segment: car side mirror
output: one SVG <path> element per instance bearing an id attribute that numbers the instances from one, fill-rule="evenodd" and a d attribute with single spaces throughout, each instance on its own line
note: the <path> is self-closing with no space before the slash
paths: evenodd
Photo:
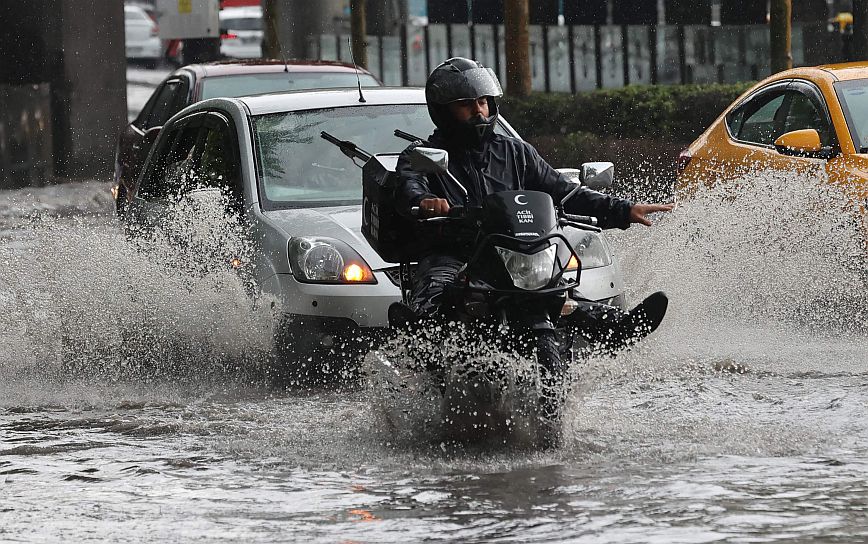
<path id="1" fill-rule="evenodd" d="M 776 150 L 782 155 L 816 158 L 828 158 L 832 156 L 832 148 L 828 146 L 824 147 L 821 142 L 818 131 L 814 129 L 802 129 L 785 133 L 777 138 L 774 143 Z"/>
<path id="2" fill-rule="evenodd" d="M 580 176 L 582 184 L 591 189 L 598 190 L 611 189 L 614 178 L 614 164 L 610 162 L 589 162 L 582 164 L 581 169 Z"/>
<path id="3" fill-rule="evenodd" d="M 410 154 L 410 162 L 412 169 L 422 173 L 444 173 L 448 171 L 448 152 L 441 149 L 425 147 L 420 146 L 413 149 Z"/>

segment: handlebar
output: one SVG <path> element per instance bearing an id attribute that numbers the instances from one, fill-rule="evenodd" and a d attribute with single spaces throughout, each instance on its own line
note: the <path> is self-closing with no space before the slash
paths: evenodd
<path id="1" fill-rule="evenodd" d="M 582 215 L 578 215 L 563 213 L 560 215 L 565 219 L 571 222 L 580 223 L 591 226 L 596 227 L 598 224 L 598 219 L 595 217 Z"/>

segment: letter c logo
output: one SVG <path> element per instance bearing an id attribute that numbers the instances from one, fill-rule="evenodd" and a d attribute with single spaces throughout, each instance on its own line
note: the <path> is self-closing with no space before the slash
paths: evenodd
<path id="1" fill-rule="evenodd" d="M 527 205 L 528 203 L 526 200 L 522 202 L 522 199 L 526 198 L 526 195 L 520 194 L 515 196 L 514 200 L 516 204 L 521 205 Z"/>

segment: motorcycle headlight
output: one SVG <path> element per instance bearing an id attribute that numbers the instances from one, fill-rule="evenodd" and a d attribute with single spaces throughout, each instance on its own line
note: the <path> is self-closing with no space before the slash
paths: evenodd
<path id="1" fill-rule="evenodd" d="M 495 247 L 506 268 L 515 286 L 521 289 L 530 290 L 539 289 L 548 284 L 552 277 L 554 263 L 557 247 L 553 245 L 534 254 L 526 254 L 499 247 Z"/>
<path id="2" fill-rule="evenodd" d="M 294 277 L 301 282 L 354 284 L 376 284 L 377 282 L 370 267 L 358 253 L 345 243 L 336 239 L 320 237 L 294 237 L 290 239 L 288 251 L 290 266 Z"/>
<path id="3" fill-rule="evenodd" d="M 574 249 L 580 260 L 583 269 L 589 269 L 612 265 L 611 253 L 601 234 L 590 232 L 584 232 L 572 241 Z M 571 271 L 576 270 L 579 264 L 575 257 L 571 257 L 566 270 Z"/>

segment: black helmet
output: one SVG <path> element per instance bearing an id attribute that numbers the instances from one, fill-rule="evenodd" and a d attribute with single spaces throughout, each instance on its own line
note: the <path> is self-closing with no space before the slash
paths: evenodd
<path id="1" fill-rule="evenodd" d="M 429 113 L 433 122 L 446 136 L 466 145 L 477 146 L 486 140 L 493 130 L 498 116 L 497 98 L 503 95 L 502 89 L 497 77 L 492 70 L 471 59 L 456 57 L 447 60 L 435 68 L 427 79 L 425 90 Z M 448 104 L 457 101 L 480 98 L 488 96 L 489 108 L 489 117 L 477 116 L 465 122 L 458 121 L 450 111 Z"/>

